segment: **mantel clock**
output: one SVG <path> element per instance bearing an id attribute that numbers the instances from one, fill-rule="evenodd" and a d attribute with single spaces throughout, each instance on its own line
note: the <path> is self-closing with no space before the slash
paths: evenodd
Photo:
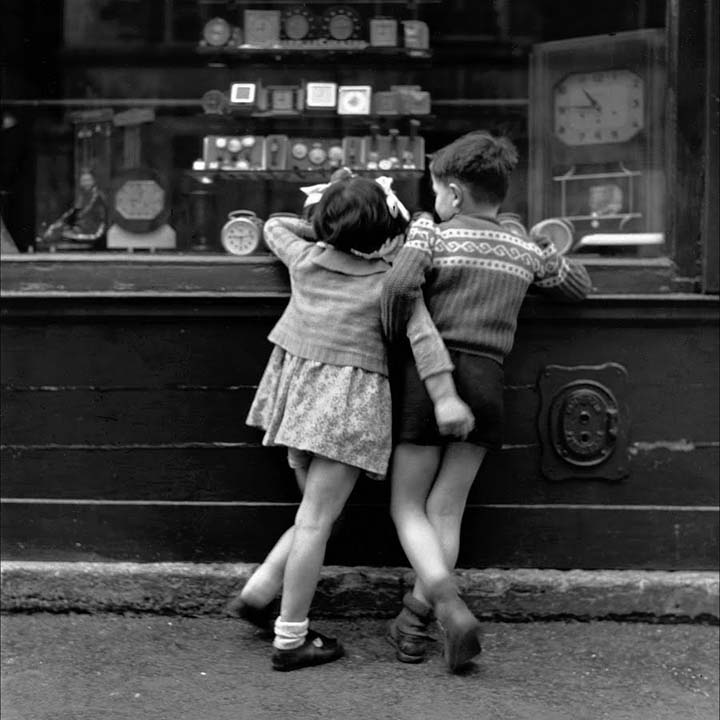
<path id="1" fill-rule="evenodd" d="M 633 248 L 648 246 L 657 248 L 643 254 L 654 254 L 664 241 L 663 209 L 665 202 L 665 108 L 666 74 L 664 29 L 647 29 L 606 35 L 549 42 L 534 46 L 530 70 L 530 172 L 529 191 L 530 225 L 553 217 L 567 222 L 572 230 L 572 252 L 606 247 Z"/>

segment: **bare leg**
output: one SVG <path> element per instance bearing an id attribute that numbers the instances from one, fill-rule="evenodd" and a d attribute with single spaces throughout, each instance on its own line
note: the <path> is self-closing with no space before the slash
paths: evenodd
<path id="1" fill-rule="evenodd" d="M 426 585 L 440 581 L 447 576 L 448 571 L 441 545 L 436 532 L 429 520 L 426 511 L 426 502 L 442 457 L 442 449 L 438 446 L 423 446 L 406 443 L 400 443 L 395 449 L 393 458 L 391 512 L 401 544 L 421 583 Z"/>
<path id="2" fill-rule="evenodd" d="M 430 489 L 437 473 L 441 450 L 437 447 L 425 447 L 401 444 L 396 449 L 393 472 L 391 509 L 401 543 L 415 571 L 418 585 L 427 595 L 443 628 L 445 637 L 445 658 L 448 666 L 453 672 L 481 651 L 480 628 L 476 619 L 458 596 L 457 588 L 445 558 L 444 548 L 436 531 L 428 518 L 426 507 Z M 462 453 L 452 464 L 462 458 Z"/>
<path id="3" fill-rule="evenodd" d="M 246 582 L 238 598 L 243 602 L 256 607 L 263 607 L 270 603 L 280 592 L 282 585 L 285 567 L 292 543 L 294 532 L 294 524 L 284 532 L 263 561 Z M 294 468 L 296 478 L 300 492 L 304 494 L 307 478 L 307 468 Z M 236 601 L 231 601 L 231 605 Z"/>
<path id="4" fill-rule="evenodd" d="M 486 449 L 469 443 L 455 442 L 446 448 L 440 468 L 427 500 L 426 507 L 428 519 L 435 531 L 441 546 L 447 568 L 452 571 L 456 564 L 459 552 L 460 532 L 462 519 L 470 489 L 486 454 Z M 420 585 L 417 581 L 412 593 L 416 598 L 427 601 Z"/>
<path id="5" fill-rule="evenodd" d="M 303 622 L 307 617 L 317 584 L 324 559 L 327 541 L 333 525 L 343 508 L 356 482 L 360 470 L 356 468 L 321 457 L 314 457 L 310 465 L 304 495 L 295 519 L 293 539 L 285 569 L 281 613 L 282 620 L 286 622 Z"/>

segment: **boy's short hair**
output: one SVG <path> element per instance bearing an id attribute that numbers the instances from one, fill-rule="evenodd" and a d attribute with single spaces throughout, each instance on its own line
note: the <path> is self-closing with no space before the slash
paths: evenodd
<path id="1" fill-rule="evenodd" d="M 401 216 L 393 217 L 388 207 L 384 189 L 374 180 L 363 177 L 352 177 L 338 180 L 330 184 L 313 210 L 312 221 L 317 239 L 346 252 L 353 250 L 364 253 L 370 253 L 379 249 L 388 239 L 405 232 L 408 223 Z"/>
<path id="2" fill-rule="evenodd" d="M 429 168 L 432 175 L 437 179 L 444 182 L 455 180 L 467 186 L 475 201 L 494 205 L 502 203 L 507 193 L 511 174 L 518 162 L 518 154 L 515 146 L 509 138 L 496 136 L 484 131 L 476 131 L 460 137 L 434 154 Z"/>

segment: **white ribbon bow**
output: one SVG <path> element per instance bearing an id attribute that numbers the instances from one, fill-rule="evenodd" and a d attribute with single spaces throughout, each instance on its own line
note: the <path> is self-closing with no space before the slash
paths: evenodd
<path id="1" fill-rule="evenodd" d="M 410 220 L 410 213 L 399 199 L 392 189 L 393 178 L 386 176 L 380 176 L 375 179 L 385 193 L 387 206 L 393 218 L 397 218 L 399 213 L 408 223 Z M 300 190 L 307 196 L 303 206 L 306 207 L 318 203 L 323 193 L 333 182 L 301 187 Z"/>

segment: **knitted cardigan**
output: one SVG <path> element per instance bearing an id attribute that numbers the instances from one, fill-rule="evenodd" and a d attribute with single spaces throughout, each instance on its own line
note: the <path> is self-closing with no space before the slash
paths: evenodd
<path id="1" fill-rule="evenodd" d="M 295 356 L 330 364 L 356 367 L 388 376 L 387 351 L 380 321 L 380 298 L 383 280 L 390 266 L 385 260 L 361 258 L 315 242 L 311 225 L 296 215 L 272 216 L 264 225 L 264 238 L 272 252 L 288 267 L 291 285 L 291 298 L 283 314 L 267 338 Z M 423 302 L 410 309 L 408 326 L 401 332 L 410 339 L 421 378 L 454 369 L 449 356 Z"/>
<path id="2" fill-rule="evenodd" d="M 437 226 L 428 214 L 423 214 L 412 223 L 407 240 L 386 276 L 381 302 L 381 317 L 385 333 L 392 343 L 404 336 L 404 325 L 417 298 L 424 294 L 427 307 L 448 349 L 490 357 L 501 363 L 512 348 L 519 310 L 526 294 L 531 287 L 560 300 L 579 301 L 587 295 L 591 287 L 590 279 L 584 267 L 559 255 L 552 243 L 543 248 L 531 241 L 526 241 L 507 232 L 495 221 L 478 215 L 460 214 Z"/>

